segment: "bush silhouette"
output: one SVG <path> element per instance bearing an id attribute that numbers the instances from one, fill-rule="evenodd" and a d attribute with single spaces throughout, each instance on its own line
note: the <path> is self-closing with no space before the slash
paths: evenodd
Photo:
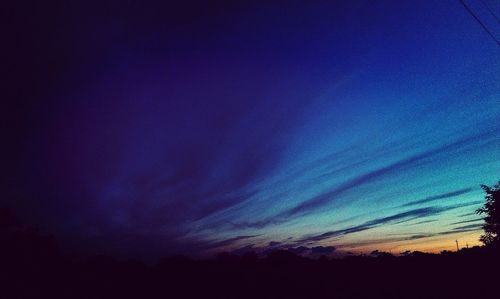
<path id="1" fill-rule="evenodd" d="M 481 185 L 486 194 L 485 198 L 486 202 L 483 207 L 476 210 L 476 214 L 486 214 L 485 221 L 483 227 L 485 234 L 480 237 L 480 241 L 482 241 L 485 245 L 490 246 L 498 246 L 500 242 L 500 180 L 495 186 L 491 187 L 485 185 Z"/>

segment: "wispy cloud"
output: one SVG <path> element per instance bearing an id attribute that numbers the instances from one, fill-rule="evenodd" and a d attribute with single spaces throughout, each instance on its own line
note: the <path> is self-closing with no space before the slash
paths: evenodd
<path id="1" fill-rule="evenodd" d="M 410 225 L 417 225 L 429 223 L 435 222 L 438 220 L 434 219 L 430 219 L 432 220 L 426 220 L 420 221 L 413 223 L 407 224 Z"/>
<path id="2" fill-rule="evenodd" d="M 434 201 L 441 199 L 445 199 L 454 197 L 471 192 L 474 189 L 470 188 L 466 188 L 458 190 L 455 191 L 437 195 L 432 196 L 417 200 L 401 205 L 401 207 L 408 207 L 410 206 L 422 204 Z"/>
<path id="3" fill-rule="evenodd" d="M 457 227 L 453 229 L 456 230 L 460 230 L 477 229 L 482 229 L 482 228 L 484 224 L 480 223 L 478 224 L 473 224 Z"/>
<path id="4" fill-rule="evenodd" d="M 199 246 L 205 250 L 212 249 L 214 249 L 227 246 L 232 245 L 237 242 L 243 240 L 245 240 L 259 236 L 257 235 L 241 235 L 243 236 L 238 236 L 218 241 L 208 241 L 201 246 Z"/>
<path id="5" fill-rule="evenodd" d="M 437 236 L 441 236 L 455 234 L 468 232 L 472 232 L 481 230 L 481 227 L 473 226 L 469 227 L 464 227 L 456 228 L 452 230 L 439 232 L 437 233 L 420 234 L 416 234 L 406 238 L 402 238 L 398 241 L 415 240 L 420 239 L 429 238 Z"/>
<path id="6" fill-rule="evenodd" d="M 407 221 L 420 218 L 437 215 L 447 211 L 480 203 L 482 201 L 475 201 L 473 202 L 442 207 L 438 206 L 415 209 L 385 217 L 368 221 L 362 224 L 349 227 L 344 229 L 331 231 L 316 235 L 305 237 L 299 241 L 304 243 L 315 242 L 330 238 L 337 236 L 350 234 L 374 228 L 386 224 L 395 222 L 397 220 L 403 220 Z"/>
<path id="7" fill-rule="evenodd" d="M 448 144 L 436 148 L 431 150 L 420 153 L 378 169 L 353 178 L 330 190 L 316 196 L 278 214 L 277 217 L 284 217 L 286 218 L 294 216 L 307 214 L 316 210 L 328 204 L 347 191 L 372 182 L 389 175 L 400 172 L 424 163 L 430 163 L 435 156 L 456 150 L 476 143 L 486 138 L 491 138 L 491 132 L 483 132 L 465 137 Z M 457 196 L 472 191 L 468 188 L 437 196 L 440 198 L 424 198 L 423 202 L 433 201 L 442 198 Z"/>
<path id="8" fill-rule="evenodd" d="M 454 225 L 468 223 L 480 221 L 482 221 L 485 219 L 483 218 L 477 218 L 479 219 L 474 219 L 461 221 L 452 223 L 449 225 Z"/>

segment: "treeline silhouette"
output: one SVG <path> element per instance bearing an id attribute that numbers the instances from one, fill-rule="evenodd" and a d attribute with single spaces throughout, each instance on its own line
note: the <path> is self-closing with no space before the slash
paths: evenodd
<path id="1" fill-rule="evenodd" d="M 78 257 L 65 255 L 60 252 L 54 238 L 20 226 L 8 210 L 2 209 L 0 213 L 0 265 L 1 298 L 498 298 L 499 279 L 498 246 L 465 248 L 457 252 L 443 252 L 439 255 L 419 252 L 409 252 L 397 257 L 385 252 L 375 252 L 368 256 L 348 256 L 342 259 L 333 259 L 325 256 L 315 259 L 302 257 L 285 250 L 274 251 L 262 258 L 252 251 L 240 256 L 222 253 L 211 259 L 195 260 L 182 256 L 163 258 L 153 265 L 134 260 L 125 260 L 107 256 L 96 256 Z"/>

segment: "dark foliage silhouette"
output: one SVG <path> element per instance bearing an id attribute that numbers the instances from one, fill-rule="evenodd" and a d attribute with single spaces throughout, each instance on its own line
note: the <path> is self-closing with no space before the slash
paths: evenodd
<path id="1" fill-rule="evenodd" d="M 500 180 L 495 186 L 491 187 L 484 185 L 481 186 L 486 194 L 485 198 L 486 202 L 483 207 L 477 210 L 476 213 L 481 214 L 486 214 L 484 219 L 485 223 L 483 227 L 485 234 L 480 237 L 480 239 L 485 245 L 490 246 L 499 246 L 500 242 Z"/>
<path id="2" fill-rule="evenodd" d="M 289 250 L 272 251 L 265 257 L 249 250 L 241 256 L 229 253 L 221 253 L 212 259 L 196 260 L 183 256 L 164 257 L 154 264 L 105 256 L 68 256 L 59 251 L 54 238 L 43 235 L 36 231 L 22 226 L 8 210 L 2 209 L 0 213 L 0 288 L 0 298 L 73 298 L 77 299 L 100 298 L 313 298 L 495 298 L 497 276 L 487 275 L 483 268 L 486 263 L 498 269 L 497 251 L 490 246 L 465 248 L 457 252 L 445 251 L 439 254 L 406 251 L 400 256 L 377 250 L 368 256 L 351 255 L 340 260 L 321 255 L 316 259 L 302 257 Z M 320 253 L 326 253 L 324 246 Z"/>

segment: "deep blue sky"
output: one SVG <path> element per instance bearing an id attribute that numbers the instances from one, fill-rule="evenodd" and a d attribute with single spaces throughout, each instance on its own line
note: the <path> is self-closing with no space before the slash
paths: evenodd
<path id="1" fill-rule="evenodd" d="M 10 19 L 14 29 L 11 33 L 8 92 L 13 101 L 4 112 L 8 123 L 4 200 L 24 218 L 72 243 L 74 247 L 88 246 L 126 254 L 200 254 L 221 250 L 335 246 L 338 252 L 364 252 L 379 249 L 397 253 L 410 249 L 437 251 L 454 248 L 456 238 L 463 244 L 476 244 L 481 231 L 478 216 L 472 213 L 484 200 L 479 184 L 494 184 L 500 177 L 500 49 L 458 1 L 289 1 L 245 4 L 188 2 L 181 5 L 119 1 L 102 4 L 39 4 Z M 480 1 L 469 0 L 470 6 L 500 40 L 500 26 Z M 495 8 L 494 0 L 484 0 Z"/>

